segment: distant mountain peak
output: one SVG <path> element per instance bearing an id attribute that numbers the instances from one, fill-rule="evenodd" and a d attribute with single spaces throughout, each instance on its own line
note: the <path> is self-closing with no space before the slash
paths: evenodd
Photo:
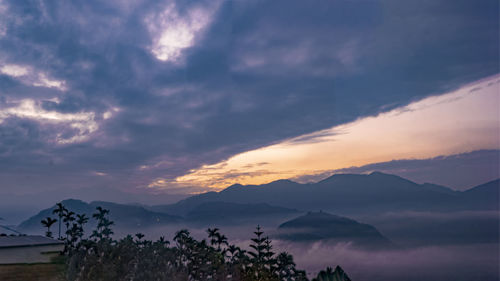
<path id="1" fill-rule="evenodd" d="M 384 173 L 379 171 L 374 171 L 369 174 L 367 175 L 370 176 L 382 176 L 395 177 L 399 177 L 399 176 L 391 174 Z"/>
<path id="2" fill-rule="evenodd" d="M 64 206 L 64 203 L 88 203 L 84 201 L 83 200 L 70 198 L 68 199 L 62 200 L 61 203 L 63 203 Z"/>
<path id="3" fill-rule="evenodd" d="M 262 188 L 278 186 L 289 185 L 299 185 L 299 183 L 293 181 L 288 179 L 280 179 L 265 184 L 259 185 L 243 185 L 238 183 L 230 186 L 220 191 L 219 193 L 230 192 L 243 189 L 250 188 Z"/>
<path id="4" fill-rule="evenodd" d="M 268 184 L 281 183 L 291 183 L 295 184 L 297 183 L 289 179 L 280 179 L 278 180 L 273 181 L 270 183 Z"/>
<path id="5" fill-rule="evenodd" d="M 232 185 L 227 187 L 219 192 L 220 193 L 229 192 L 237 190 L 241 188 L 246 187 L 238 183 Z"/>
<path id="6" fill-rule="evenodd" d="M 389 179 L 397 180 L 402 181 L 409 182 L 415 184 L 415 182 L 394 174 L 390 174 L 378 171 L 374 171 L 369 174 L 368 173 L 368 177 L 374 178 Z"/>
<path id="7" fill-rule="evenodd" d="M 406 179 L 396 175 L 384 173 L 378 171 L 374 171 L 369 174 L 362 174 L 342 173 L 334 174 L 329 177 L 322 180 L 318 182 L 319 184 L 323 183 L 327 183 L 341 181 L 366 180 L 370 179 L 380 181 L 380 180 L 393 181 L 401 181 L 413 183 L 412 181 Z"/>

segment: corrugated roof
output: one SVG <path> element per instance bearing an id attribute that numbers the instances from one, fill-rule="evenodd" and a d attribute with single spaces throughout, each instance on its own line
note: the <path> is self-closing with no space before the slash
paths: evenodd
<path id="1" fill-rule="evenodd" d="M 42 236 L 32 235 L 25 236 L 0 236 L 0 248 L 17 247 L 37 246 L 48 245 L 52 245 L 63 244 L 63 242 L 58 240 Z"/>

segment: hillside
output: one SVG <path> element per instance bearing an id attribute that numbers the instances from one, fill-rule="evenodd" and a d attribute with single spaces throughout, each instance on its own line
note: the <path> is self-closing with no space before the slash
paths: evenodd
<path id="1" fill-rule="evenodd" d="M 174 216 L 161 212 L 152 211 L 140 206 L 120 204 L 110 202 L 98 201 L 87 203 L 83 201 L 72 199 L 61 201 L 67 209 L 79 214 L 84 213 L 90 218 L 98 205 L 110 211 L 109 218 L 115 222 L 114 229 L 157 226 L 166 224 L 181 223 L 194 224 L 198 226 L 241 224 L 247 223 L 252 224 L 265 224 L 271 222 L 275 225 L 298 214 L 299 210 L 273 206 L 264 203 L 252 204 L 243 204 L 223 202 L 208 202 L 198 205 L 183 217 L 179 216 Z M 17 229 L 23 232 L 34 232 L 41 233 L 43 230 L 40 221 L 48 216 L 57 218 L 51 211 L 55 209 L 55 205 L 53 207 L 45 209 L 20 224 Z M 89 226 L 93 226 L 93 220 L 90 220 Z"/>
<path id="2" fill-rule="evenodd" d="M 288 221 L 280 225 L 278 229 L 280 239 L 295 241 L 308 241 L 331 240 L 338 242 L 351 242 L 358 246 L 367 247 L 376 247 L 378 248 L 391 246 L 390 241 L 385 237 L 374 227 L 370 225 L 361 223 L 348 218 L 329 214 L 321 211 L 319 212 L 310 212 L 304 215 Z"/>
<path id="3" fill-rule="evenodd" d="M 94 213 L 97 205 L 110 210 L 110 219 L 115 222 L 115 225 L 119 227 L 144 227 L 158 225 L 175 223 L 179 222 L 181 218 L 163 213 L 154 212 L 139 206 L 122 204 L 100 201 L 96 201 L 89 203 L 80 200 L 70 199 L 62 201 L 62 204 L 68 209 L 79 214 L 85 214 L 91 218 L 93 213 Z M 39 212 L 37 215 L 33 216 L 20 224 L 18 230 L 25 232 L 37 231 L 38 232 L 43 231 L 40 221 L 48 216 L 55 218 L 57 216 L 51 213 L 55 209 L 55 205 Z M 88 225 L 92 225 L 93 221 L 92 218 Z M 55 230 L 57 228 L 54 227 L 51 229 Z"/>
<path id="4" fill-rule="evenodd" d="M 187 214 L 186 219 L 188 222 L 192 222 L 204 224 L 214 224 L 223 225 L 247 223 L 262 224 L 266 221 L 273 220 L 282 220 L 297 214 L 299 211 L 292 209 L 272 206 L 264 203 L 250 204 L 243 204 L 223 202 L 206 202 L 197 206 Z"/>
<path id="5" fill-rule="evenodd" d="M 500 178 L 481 185 L 475 187 L 463 192 L 463 205 L 467 204 L 468 208 L 482 208 L 493 209 L 498 210 L 499 206 L 500 191 Z"/>

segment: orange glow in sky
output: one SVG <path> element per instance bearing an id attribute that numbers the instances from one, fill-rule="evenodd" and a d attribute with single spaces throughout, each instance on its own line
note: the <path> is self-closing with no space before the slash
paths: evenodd
<path id="1" fill-rule="evenodd" d="M 238 154 L 224 161 L 211 165 L 206 165 L 174 180 L 157 179 L 148 186 L 157 188 L 168 187 L 196 186 L 217 189 L 221 189 L 235 183 L 248 184 L 260 184 L 280 179 L 318 174 L 343 168 L 399 159 L 422 159 L 483 149 L 498 149 L 500 132 L 499 99 L 500 76 L 493 76 L 463 87 L 455 91 L 427 98 L 376 116 L 363 118 L 356 121 L 283 141 L 277 144 Z"/>

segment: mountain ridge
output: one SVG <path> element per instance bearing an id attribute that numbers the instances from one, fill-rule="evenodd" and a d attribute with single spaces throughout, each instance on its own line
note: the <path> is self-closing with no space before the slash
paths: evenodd
<path id="1" fill-rule="evenodd" d="M 184 222 L 225 222 L 218 217 L 227 217 L 229 221 L 239 223 L 247 221 L 251 217 L 275 216 L 279 218 L 285 218 L 294 212 L 323 210 L 342 215 L 357 215 L 404 211 L 440 211 L 483 210 L 498 210 L 498 198 L 500 178 L 471 188 L 465 191 L 455 191 L 446 187 L 428 183 L 418 184 L 398 176 L 376 172 L 367 175 L 349 174 L 334 175 L 316 183 L 301 184 L 288 180 L 280 180 L 261 185 L 232 185 L 219 192 L 209 192 L 192 196 L 173 204 L 148 206 L 116 203 L 104 201 L 93 201 L 89 203 L 75 199 L 64 200 L 63 204 L 76 213 L 85 213 L 90 217 L 98 205 L 111 210 L 110 218 L 125 226 L 142 226 Z M 43 210 L 19 224 L 19 230 L 34 229 L 41 229 L 39 221 L 47 216 L 53 216 L 52 207 Z"/>
<path id="2" fill-rule="evenodd" d="M 218 192 L 211 192 L 195 195 L 179 201 L 173 204 L 151 206 L 152 210 L 170 213 L 177 215 L 185 215 L 190 210 L 203 202 L 220 201 L 244 204 L 265 203 L 275 206 L 305 210 L 316 210 L 323 209 L 338 213 L 350 214 L 362 212 L 383 212 L 404 210 L 425 211 L 443 210 L 442 211 L 477 209 L 482 210 L 498 209 L 498 202 L 494 202 L 488 194 L 498 192 L 499 180 L 489 182 L 494 187 L 485 188 L 484 192 L 471 192 L 480 185 L 464 191 L 456 191 L 450 188 L 430 183 L 419 184 L 398 176 L 379 172 L 374 172 L 370 174 L 336 174 L 315 183 L 300 184 L 289 180 L 280 180 L 260 185 L 248 185 L 234 184 Z M 485 193 L 488 195 L 468 196 L 475 193 Z"/>

